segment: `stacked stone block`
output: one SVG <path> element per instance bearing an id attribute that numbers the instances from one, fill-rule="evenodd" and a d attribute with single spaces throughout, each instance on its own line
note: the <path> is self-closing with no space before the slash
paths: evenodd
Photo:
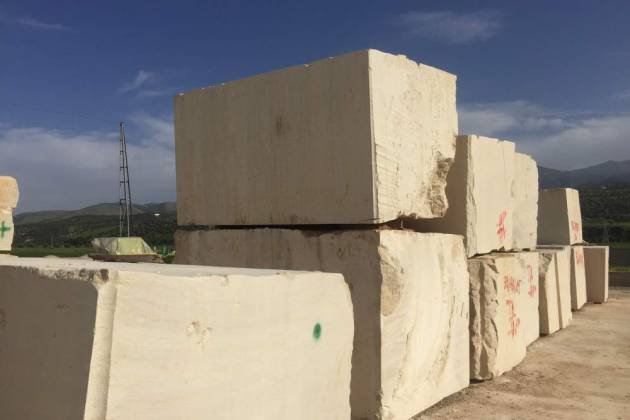
<path id="1" fill-rule="evenodd" d="M 0 251 L 10 251 L 12 246 L 14 236 L 13 213 L 13 209 L 16 208 L 19 200 L 19 191 L 17 182 L 14 177 L 4 176 L 0 176 Z"/>
<path id="2" fill-rule="evenodd" d="M 469 384 L 468 317 L 468 278 L 462 237 L 402 230 L 418 219 L 442 217 L 447 211 L 446 177 L 454 157 L 457 122 L 454 75 L 399 57 L 369 49 L 179 95 L 175 100 L 179 232 L 176 236 L 177 262 L 343 272 L 353 295 L 355 327 L 351 396 L 352 417 L 406 419 Z M 505 186 L 508 195 L 511 178 Z"/>
<path id="3" fill-rule="evenodd" d="M 114 419 L 199 418 L 350 419 L 349 393 L 353 329 L 352 303 L 347 285 L 340 274 L 140 264 L 103 263 L 81 260 L 1 258 L 0 266 L 0 419 Z"/>
<path id="4" fill-rule="evenodd" d="M 585 275 L 586 283 L 587 301 L 595 303 L 605 303 L 608 299 L 609 277 L 609 246 L 583 246 L 584 255 Z"/>
<path id="5" fill-rule="evenodd" d="M 540 293 L 539 311 L 540 319 L 540 331 L 542 335 L 548 335 L 568 326 L 572 320 L 571 303 L 571 260 L 572 252 L 570 247 L 539 247 L 537 251 L 539 255 L 539 271 Z"/>

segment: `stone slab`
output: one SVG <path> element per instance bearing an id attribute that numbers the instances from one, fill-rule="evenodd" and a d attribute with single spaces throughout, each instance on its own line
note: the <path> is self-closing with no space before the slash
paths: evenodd
<path id="1" fill-rule="evenodd" d="M 523 326 L 526 310 L 523 306 L 523 294 L 527 292 L 521 278 L 522 268 L 516 254 L 489 254 L 483 256 L 475 257 L 468 260 L 470 279 L 470 371 L 471 379 L 482 380 L 493 379 L 510 370 L 521 362 L 525 356 L 527 346 Z"/>
<path id="2" fill-rule="evenodd" d="M 556 277 L 558 284 L 557 288 L 559 307 L 559 321 L 561 329 L 569 326 L 572 320 L 571 283 L 571 268 L 573 256 L 572 247 L 568 246 L 539 246 L 536 251 L 541 252 L 554 254 L 556 271 Z"/>
<path id="3" fill-rule="evenodd" d="M 609 278 L 609 246 L 583 246 L 584 255 L 585 277 L 586 283 L 587 301 L 595 303 L 604 303 L 608 300 Z"/>
<path id="4" fill-rule="evenodd" d="M 0 207 L 9 208 L 16 208 L 19 200 L 19 191 L 18 184 L 15 178 L 8 176 L 0 176 Z"/>
<path id="5" fill-rule="evenodd" d="M 468 277 L 462 238 L 454 235 L 428 234 L 396 230 L 372 230 L 364 229 L 332 231 L 285 229 L 218 229 L 206 231 L 178 231 L 176 235 L 177 261 L 186 263 L 273 268 L 293 268 L 339 272 L 343 273 L 352 293 L 355 321 L 355 336 L 352 366 L 351 405 L 353 418 L 407 419 L 469 384 L 468 293 Z"/>
<path id="6" fill-rule="evenodd" d="M 577 190 L 568 188 L 551 189 L 541 190 L 539 194 L 538 235 L 538 243 L 542 245 L 569 245 L 578 244 L 583 242 L 582 231 L 582 221 L 579 197 L 579 193 Z"/>
<path id="7" fill-rule="evenodd" d="M 443 71 L 412 61 L 401 55 L 393 55 L 373 50 L 364 50 L 180 94 L 174 100 L 179 225 L 252 225 L 369 224 L 385 222 L 402 217 L 419 218 L 443 216 L 447 206 L 445 191 L 447 173 L 455 153 L 455 136 L 458 131 L 456 107 L 456 77 Z"/>
<path id="8" fill-rule="evenodd" d="M 519 250 L 535 250 L 537 245 L 538 211 L 538 195 L 539 191 L 538 170 L 536 162 L 532 157 L 519 153 L 515 153 L 515 172 L 513 188 L 514 212 L 513 235 L 513 248 Z"/>
<path id="9" fill-rule="evenodd" d="M 422 220 L 406 224 L 417 230 L 425 232 L 439 232 L 463 235 L 468 257 L 483 254 L 496 250 L 511 250 L 513 245 L 513 203 L 512 190 L 513 186 L 515 145 L 511 142 L 472 135 L 457 136 L 457 145 L 455 161 L 448 175 L 446 191 L 449 207 L 444 217 L 427 220 Z"/>
<path id="10" fill-rule="evenodd" d="M 272 419 L 346 419 L 350 418 L 349 395 L 353 326 L 350 292 L 341 275 L 335 274 L 140 264 L 112 264 L 80 260 L 0 258 L 0 418 L 5 419 L 235 419 L 267 418 Z"/>
<path id="11" fill-rule="evenodd" d="M 539 269 L 538 273 L 539 279 L 539 326 L 541 335 L 550 335 L 560 329 L 560 312 L 559 289 L 557 269 L 556 252 L 552 251 L 543 251 L 538 251 L 539 259 Z"/>
<path id="12" fill-rule="evenodd" d="M 571 246 L 571 306 L 572 310 L 579 310 L 587 301 L 585 265 L 584 252 L 583 246 Z"/>

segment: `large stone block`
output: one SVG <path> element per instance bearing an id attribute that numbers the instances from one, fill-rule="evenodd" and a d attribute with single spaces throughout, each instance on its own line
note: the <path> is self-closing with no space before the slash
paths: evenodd
<path id="1" fill-rule="evenodd" d="M 18 184 L 15 178 L 8 176 L 0 176 L 0 207 L 5 208 L 13 208 L 17 207 L 18 202 L 19 198 L 19 191 Z"/>
<path id="2" fill-rule="evenodd" d="M 539 318 L 539 298 L 540 290 L 538 272 L 538 253 L 534 252 L 518 252 L 513 254 L 516 258 L 519 265 L 519 271 L 515 273 L 517 281 L 520 283 L 522 289 L 520 294 L 521 300 L 521 323 L 523 330 L 523 334 L 526 345 L 529 345 L 538 339 L 540 335 Z"/>
<path id="3" fill-rule="evenodd" d="M 273 419 L 348 419 L 350 415 L 349 396 L 353 327 L 350 293 L 341 275 L 337 274 L 155 265 L 111 264 L 77 260 L 24 259 L 3 257 L 0 261 L 0 417 L 4 419 L 232 419 L 268 418 Z"/>
<path id="4" fill-rule="evenodd" d="M 0 251 L 9 251 L 12 249 L 12 245 L 14 237 L 14 227 L 12 214 L 12 210 L 9 208 L 4 208 L 0 207 Z"/>
<path id="5" fill-rule="evenodd" d="M 368 224 L 385 222 L 402 217 L 421 218 L 442 216 L 447 208 L 445 192 L 446 176 L 455 152 L 455 136 L 458 130 L 456 107 L 456 77 L 443 71 L 397 56 L 373 50 L 364 50 L 181 94 L 175 98 L 175 130 L 177 163 L 178 221 L 180 225 Z"/>
<path id="6" fill-rule="evenodd" d="M 520 277 L 522 273 L 521 263 L 515 254 L 490 254 L 469 259 L 468 266 L 470 277 L 470 357 L 471 379 L 483 380 L 492 379 L 510 370 L 524 359 L 527 345 L 525 337 L 523 324 L 528 312 L 523 306 L 523 294 L 527 293 L 527 288 Z"/>
<path id="7" fill-rule="evenodd" d="M 579 194 L 577 190 L 568 188 L 551 189 L 541 190 L 539 194 L 538 233 L 538 243 L 542 245 L 569 245 L 583 243 L 582 232 L 582 221 L 579 198 Z"/>
<path id="8" fill-rule="evenodd" d="M 14 208 L 17 207 L 19 196 L 19 190 L 17 182 L 15 178 L 7 176 L 0 176 L 0 251 L 10 251 L 14 236 L 14 229 L 12 213 Z"/>
<path id="9" fill-rule="evenodd" d="M 351 402 L 353 418 L 407 419 L 447 396 L 469 385 L 468 296 L 468 278 L 465 255 L 461 237 L 439 234 L 423 234 L 409 231 L 385 230 L 306 231 L 291 229 L 221 229 L 195 232 L 181 231 L 176 233 L 177 260 L 184 263 L 275 268 L 293 268 L 341 272 L 350 286 L 355 316 L 355 335 L 352 368 Z"/>
<path id="10" fill-rule="evenodd" d="M 609 277 L 609 246 L 583 246 L 584 257 L 585 277 L 586 283 L 587 301 L 595 303 L 605 303 L 608 299 Z"/>
<path id="11" fill-rule="evenodd" d="M 415 222 L 409 225 L 420 231 L 449 233 L 463 235 L 468 256 L 488 253 L 494 250 L 511 250 L 513 245 L 513 201 L 512 192 L 514 172 L 515 143 L 477 136 L 458 136 L 455 161 L 448 175 L 446 189 L 449 206 L 445 217 Z"/>
<path id="12" fill-rule="evenodd" d="M 582 246 L 571 246 L 571 306 L 572 310 L 579 310 L 587 302 L 586 281 L 585 267 L 584 250 Z"/>
<path id="13" fill-rule="evenodd" d="M 538 250 L 539 260 L 539 269 L 538 273 L 539 279 L 539 321 L 540 335 L 550 335 L 560 329 L 560 311 L 559 288 L 557 267 L 556 252 L 551 250 Z"/>
<path id="14" fill-rule="evenodd" d="M 513 248 L 522 250 L 526 249 L 531 250 L 535 250 L 537 243 L 537 230 L 539 182 L 538 181 L 538 168 L 535 160 L 529 156 L 521 153 L 516 153 L 515 156 L 513 194 L 514 206 L 513 241 Z"/>

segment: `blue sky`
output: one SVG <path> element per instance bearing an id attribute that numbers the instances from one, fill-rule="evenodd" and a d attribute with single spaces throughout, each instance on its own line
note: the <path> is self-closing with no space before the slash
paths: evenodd
<path id="1" fill-rule="evenodd" d="M 610 160 L 630 159 L 630 2 L 626 1 L 360 1 L 274 2 L 210 1 L 109 1 L 105 2 L 4 0 L 0 4 L 0 172 L 18 177 L 23 194 L 19 211 L 75 208 L 99 202 L 117 200 L 117 121 L 126 120 L 135 197 L 140 202 L 175 200 L 172 99 L 175 93 L 367 47 L 400 54 L 458 75 L 458 105 L 461 132 L 487 135 L 516 141 L 519 149 L 535 156 L 542 165 L 563 169 L 573 169 Z"/>

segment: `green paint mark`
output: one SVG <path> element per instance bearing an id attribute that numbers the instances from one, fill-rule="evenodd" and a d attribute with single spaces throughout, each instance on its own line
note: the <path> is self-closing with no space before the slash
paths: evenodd
<path id="1" fill-rule="evenodd" d="M 0 238 L 4 238 L 5 237 L 5 233 L 9 232 L 11 229 L 10 227 L 6 226 L 4 221 L 3 220 L 0 226 Z"/>
<path id="2" fill-rule="evenodd" d="M 319 340 L 321 336 L 322 330 L 320 323 L 316 323 L 313 329 L 313 337 L 315 340 Z"/>

